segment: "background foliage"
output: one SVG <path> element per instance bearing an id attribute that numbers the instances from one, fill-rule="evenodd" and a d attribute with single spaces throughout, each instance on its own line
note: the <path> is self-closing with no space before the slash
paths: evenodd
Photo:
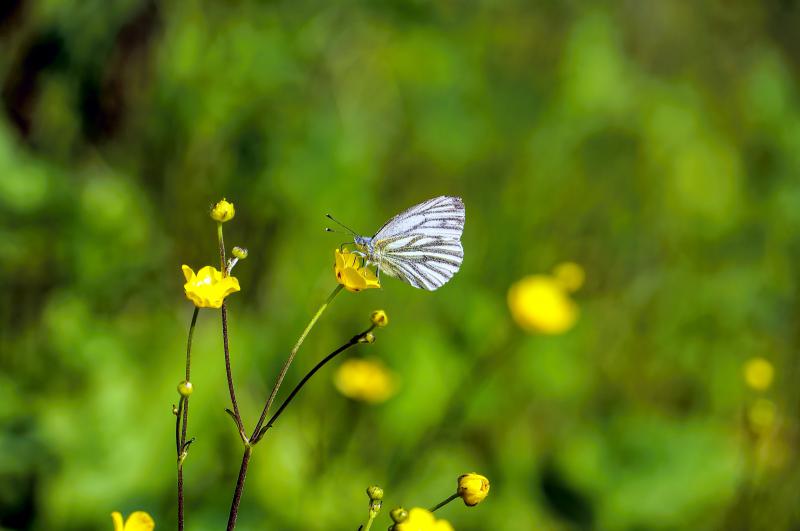
<path id="1" fill-rule="evenodd" d="M 386 308 L 392 321 L 375 343 L 353 354 L 379 356 L 402 379 L 398 395 L 380 406 L 351 402 L 337 394 L 329 369 L 308 387 L 254 454 L 240 517 L 242 529 L 355 529 L 366 514 L 366 485 L 382 484 L 389 505 L 430 506 L 453 490 L 457 474 L 475 469 L 492 479 L 491 497 L 473 510 L 452 504 L 441 512 L 458 530 L 601 529 L 796 529 L 800 523 L 798 449 L 798 272 L 800 212 L 799 3 L 793 0 L 678 2 L 424 2 L 417 0 L 346 2 L 14 0 L 0 7 L 0 279 L 0 527 L 11 529 L 111 529 L 110 511 L 149 510 L 162 530 L 174 526 L 173 404 L 191 309 L 181 291 L 180 265 L 215 263 L 215 233 L 207 209 L 223 195 L 235 202 L 238 216 L 227 228 L 228 243 L 248 246 L 251 257 L 236 268 L 244 291 L 230 298 L 233 362 L 245 420 L 251 426 L 290 344 L 331 288 L 334 238 L 322 232 L 327 211 L 367 234 L 398 210 L 439 193 L 463 195 L 467 210 L 464 269 L 435 295 L 387 279 L 382 290 L 341 295 L 304 347 L 288 377 L 297 379 L 323 355 L 363 326 L 371 309 Z M 196 335 L 190 434 L 198 437 L 186 464 L 189 530 L 219 529 L 225 524 L 241 446 L 224 408 L 227 404 L 218 312 L 203 310 Z M 505 303 L 507 287 L 524 275 L 548 271 L 563 259 L 583 264 L 588 282 L 575 296 L 582 312 L 574 329 L 556 336 L 527 334 L 514 325 Z M 746 387 L 742 365 L 756 355 L 775 366 L 775 382 L 764 392 Z M 775 407 L 772 421 L 754 427 L 748 412 L 759 397 Z"/>

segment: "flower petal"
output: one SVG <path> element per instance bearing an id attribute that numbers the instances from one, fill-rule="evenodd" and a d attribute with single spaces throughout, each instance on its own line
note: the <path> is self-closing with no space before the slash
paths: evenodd
<path id="1" fill-rule="evenodd" d="M 192 278 L 194 278 L 195 274 L 193 270 L 188 266 L 184 264 L 183 266 L 182 264 L 182 270 L 185 277 L 186 282 L 190 282 Z"/>
<path id="2" fill-rule="evenodd" d="M 155 523 L 151 516 L 147 513 L 142 511 L 136 511 L 129 516 L 125 524 L 124 531 L 151 531 L 155 528 Z"/>
<path id="3" fill-rule="evenodd" d="M 111 515 L 114 526 L 114 531 L 124 531 L 124 527 L 123 520 L 121 513 L 114 511 Z"/>

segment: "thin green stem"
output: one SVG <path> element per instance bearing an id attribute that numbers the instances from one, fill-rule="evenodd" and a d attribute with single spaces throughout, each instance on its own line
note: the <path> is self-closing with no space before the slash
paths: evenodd
<path id="1" fill-rule="evenodd" d="M 279 374 L 271 392 L 266 402 L 259 419 L 254 429 L 251 439 L 256 437 L 259 433 L 262 427 L 271 406 L 281 386 L 286 374 L 298 351 L 307 336 L 318 320 L 336 296 L 342 290 L 343 286 L 338 283 L 336 287 L 310 320 L 293 347 Z"/>
<path id="2" fill-rule="evenodd" d="M 351 347 L 359 343 L 364 336 L 374 328 L 374 325 L 367 330 L 355 336 L 322 359 L 302 378 L 279 407 L 270 419 L 264 426 L 260 432 L 251 440 L 254 445 L 261 439 L 268 429 L 272 427 L 278 418 L 311 377 L 320 369 L 334 358 Z"/>
<path id="3" fill-rule="evenodd" d="M 247 438 L 244 431 L 243 422 L 240 413 L 236 396 L 230 360 L 230 356 L 227 319 L 227 310 L 226 303 L 223 302 L 221 308 L 222 323 L 223 343 L 226 372 L 228 386 L 230 398 L 232 404 L 234 417 L 239 430 L 240 436 L 243 442 L 247 444 Z"/>
<path id="4" fill-rule="evenodd" d="M 364 526 L 362 531 L 369 531 L 374 520 L 378 513 L 370 512 L 368 520 Z"/>
<path id="5" fill-rule="evenodd" d="M 177 476 L 178 504 L 178 530 L 183 531 L 184 527 L 184 503 L 183 480 L 183 461 L 182 454 L 185 450 L 188 425 L 189 397 L 182 396 L 179 403 L 176 422 L 176 445 L 178 465 Z M 195 307 L 190 324 L 187 341 L 185 372 L 185 381 L 190 383 L 191 352 L 193 336 L 199 311 L 199 307 Z"/>
<path id="6" fill-rule="evenodd" d="M 223 277 L 227 276 L 226 258 L 222 223 L 218 221 L 217 225 L 218 245 L 219 245 L 220 261 L 221 266 L 220 270 L 222 273 Z"/>
<path id="7" fill-rule="evenodd" d="M 434 512 L 440 508 L 446 505 L 452 501 L 459 497 L 458 493 L 455 493 L 449 497 L 430 509 L 430 512 Z"/>

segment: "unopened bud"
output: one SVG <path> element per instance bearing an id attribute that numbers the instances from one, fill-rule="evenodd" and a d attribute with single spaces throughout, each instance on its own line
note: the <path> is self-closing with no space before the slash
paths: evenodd
<path id="1" fill-rule="evenodd" d="M 181 381 L 178 386 L 177 389 L 180 395 L 185 398 L 189 397 L 193 391 L 193 384 L 189 381 Z"/>
<path id="2" fill-rule="evenodd" d="M 373 485 L 367 488 L 366 492 L 370 500 L 383 500 L 384 492 L 382 488 L 376 485 Z"/>
<path id="3" fill-rule="evenodd" d="M 236 246 L 235 248 L 234 246 L 231 252 L 234 257 L 239 259 L 243 259 L 247 258 L 248 254 L 248 250 L 245 248 L 240 247 Z"/>
<path id="4" fill-rule="evenodd" d="M 373 333 L 371 332 L 367 332 L 367 333 L 363 335 L 358 339 L 359 343 L 368 343 L 370 344 L 375 342 L 375 337 Z"/>
<path id="5" fill-rule="evenodd" d="M 404 521 L 408 518 L 408 511 L 401 507 L 399 507 L 394 509 L 390 512 L 390 516 L 395 523 L 400 523 Z"/>
<path id="6" fill-rule="evenodd" d="M 211 215 L 212 219 L 221 223 L 226 222 L 233 218 L 235 214 L 235 211 L 233 203 L 229 202 L 224 198 L 220 201 L 212 208 Z"/>
<path id="7" fill-rule="evenodd" d="M 384 310 L 377 310 L 372 312 L 370 318 L 373 324 L 379 327 L 384 327 L 388 325 L 388 316 Z"/>

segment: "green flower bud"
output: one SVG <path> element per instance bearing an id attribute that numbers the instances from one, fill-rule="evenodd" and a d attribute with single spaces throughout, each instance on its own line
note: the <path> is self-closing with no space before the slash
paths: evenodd
<path id="1" fill-rule="evenodd" d="M 234 257 L 239 259 L 243 259 L 247 258 L 248 254 L 248 250 L 245 248 L 239 247 L 237 246 L 233 248 L 231 252 Z"/>
<path id="2" fill-rule="evenodd" d="M 178 386 L 177 389 L 180 395 L 185 398 L 189 397 L 193 391 L 193 384 L 189 381 L 181 381 Z"/>
<path id="3" fill-rule="evenodd" d="M 367 343 L 371 344 L 375 342 L 375 337 L 373 333 L 371 332 L 367 332 L 367 333 L 360 337 L 359 339 L 359 343 Z"/>
<path id="4" fill-rule="evenodd" d="M 373 485 L 367 488 L 366 492 L 370 500 L 383 500 L 384 492 L 382 488 L 376 485 Z"/>
<path id="5" fill-rule="evenodd" d="M 394 509 L 390 512 L 390 516 L 395 523 L 400 523 L 404 521 L 408 518 L 408 511 L 401 507 L 399 507 Z"/>

